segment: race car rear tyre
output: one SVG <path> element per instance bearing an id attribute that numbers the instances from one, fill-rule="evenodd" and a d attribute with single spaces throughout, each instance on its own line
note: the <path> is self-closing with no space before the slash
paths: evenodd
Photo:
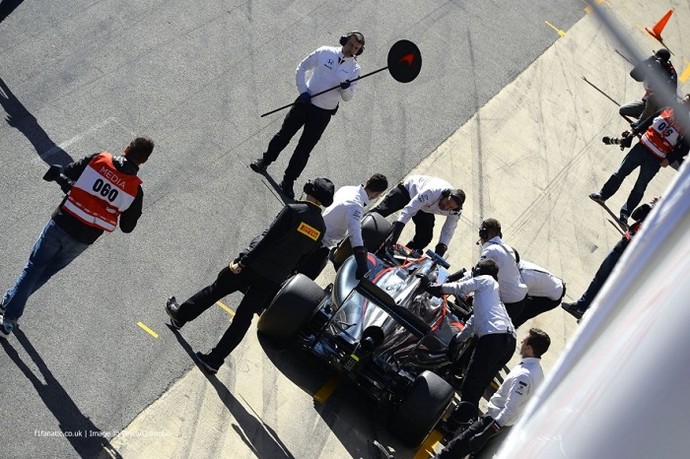
<path id="1" fill-rule="evenodd" d="M 405 444 L 411 447 L 416 447 L 422 442 L 441 418 L 453 398 L 454 391 L 451 385 L 433 372 L 423 371 L 415 380 L 405 398 L 393 411 L 389 423 L 389 430 Z"/>
<path id="2" fill-rule="evenodd" d="M 318 284 L 302 274 L 297 274 L 285 282 L 268 307 L 261 315 L 257 326 L 258 332 L 278 347 L 287 347 L 294 341 L 301 329 L 305 327 L 313 317 L 326 293 Z"/>

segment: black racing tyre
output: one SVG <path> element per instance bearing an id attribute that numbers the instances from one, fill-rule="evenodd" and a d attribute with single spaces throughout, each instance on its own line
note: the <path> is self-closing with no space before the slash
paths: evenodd
<path id="1" fill-rule="evenodd" d="M 300 331 L 310 322 L 326 293 L 320 286 L 303 274 L 296 274 L 285 282 L 268 307 L 261 315 L 257 327 L 259 332 L 272 343 L 280 347 L 287 347 L 294 341 Z"/>
<path id="2" fill-rule="evenodd" d="M 389 430 L 405 444 L 411 447 L 416 447 L 422 442 L 441 418 L 453 398 L 454 390 L 450 384 L 431 371 L 423 371 L 415 380 L 401 403 L 393 411 L 389 423 Z"/>
<path id="3" fill-rule="evenodd" d="M 365 216 L 362 220 L 362 235 L 365 247 L 370 252 L 375 253 L 383 244 L 388 237 L 391 231 L 391 223 L 378 213 L 374 212 L 365 215 Z"/>
<path id="4" fill-rule="evenodd" d="M 361 224 L 364 246 L 368 252 L 376 253 L 388 236 L 391 230 L 391 225 L 384 217 L 377 213 L 368 213 L 363 218 Z M 343 240 L 338 245 L 332 256 L 332 260 L 337 270 L 353 253 L 349 237 Z"/>

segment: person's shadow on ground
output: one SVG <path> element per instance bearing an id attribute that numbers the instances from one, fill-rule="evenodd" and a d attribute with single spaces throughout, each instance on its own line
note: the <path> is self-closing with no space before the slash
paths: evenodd
<path id="1" fill-rule="evenodd" d="M 72 162 L 72 157 L 54 142 L 40 125 L 37 120 L 16 97 L 1 77 L 0 79 L 0 104 L 4 109 L 7 114 L 5 121 L 11 126 L 15 128 L 19 131 L 29 140 L 36 151 L 43 161 L 47 164 L 55 164 L 64 166 Z"/>
<path id="2" fill-rule="evenodd" d="M 103 449 L 107 450 L 112 458 L 121 458 L 100 429 L 86 416 L 82 413 L 70 396 L 52 374 L 43 360 L 24 333 L 18 328 L 14 328 L 14 335 L 19 343 L 35 363 L 43 378 L 45 383 L 37 376 L 21 358 L 18 353 L 7 340 L 0 340 L 2 346 L 7 354 L 30 381 L 46 406 L 59 422 L 59 427 L 79 457 L 94 457 Z"/>
<path id="3" fill-rule="evenodd" d="M 277 433 L 260 419 L 247 411 L 244 407 L 227 388 L 215 375 L 207 373 L 197 361 L 194 356 L 194 352 L 191 346 L 178 331 L 169 326 L 181 346 L 199 368 L 216 391 L 219 397 L 237 422 L 233 427 L 238 435 L 257 457 L 261 459 L 272 459 L 276 458 L 294 459 L 288 448 L 280 439 Z"/>
<path id="4" fill-rule="evenodd" d="M 9 16 L 24 0 L 0 0 L 0 23 Z"/>

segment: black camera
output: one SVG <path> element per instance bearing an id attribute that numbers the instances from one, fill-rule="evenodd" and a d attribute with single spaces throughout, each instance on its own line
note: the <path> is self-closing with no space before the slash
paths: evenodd
<path id="1" fill-rule="evenodd" d="M 50 182 L 54 181 L 59 184 L 62 190 L 65 194 L 69 193 L 74 183 L 71 179 L 62 174 L 62 167 L 59 165 L 51 165 L 43 177 L 43 180 Z"/>
<path id="2" fill-rule="evenodd" d="M 620 149 L 623 150 L 631 146 L 633 136 L 629 135 L 625 135 L 622 137 L 613 137 L 605 136 L 602 138 L 602 142 L 607 145 L 620 145 Z"/>
<path id="3" fill-rule="evenodd" d="M 607 145 L 619 145 L 623 143 L 624 139 L 619 138 L 615 137 L 604 136 L 602 139 L 602 142 Z"/>

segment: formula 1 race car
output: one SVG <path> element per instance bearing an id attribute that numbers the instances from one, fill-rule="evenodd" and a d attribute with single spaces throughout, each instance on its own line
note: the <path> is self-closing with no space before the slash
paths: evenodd
<path id="1" fill-rule="evenodd" d="M 436 298 L 425 292 L 423 286 L 428 281 L 441 283 L 448 278 L 448 263 L 436 253 L 428 251 L 425 257 L 402 246 L 384 247 L 368 255 L 370 270 L 364 278 L 356 280 L 356 262 L 353 257 L 347 258 L 337 272 L 334 283 L 324 289 L 305 276 L 298 274 L 287 280 L 260 318 L 257 329 L 263 336 L 279 346 L 295 345 L 319 357 L 351 380 L 378 403 L 390 410 L 389 429 L 407 445 L 418 446 L 440 419 L 452 401 L 454 389 L 450 382 L 457 377 L 451 363 L 462 351 L 458 350 L 449 358 L 448 345 L 454 335 L 462 329 L 464 321 L 471 313 L 464 303 L 450 302 L 448 298 Z M 388 222 L 378 214 L 368 214 L 363 221 L 364 238 L 373 226 L 379 238 L 387 234 Z"/>

